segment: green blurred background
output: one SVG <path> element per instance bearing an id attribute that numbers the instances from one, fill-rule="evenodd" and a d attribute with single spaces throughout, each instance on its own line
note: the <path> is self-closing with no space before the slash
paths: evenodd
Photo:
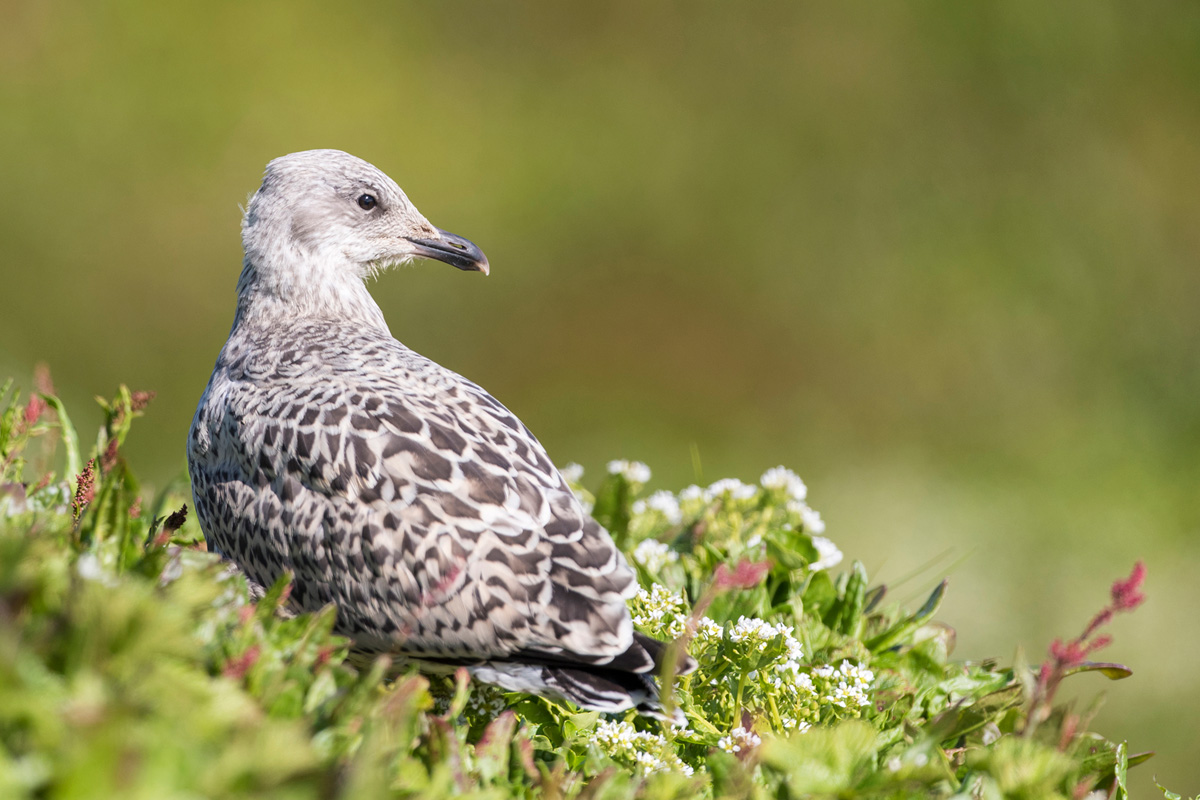
<path id="1" fill-rule="evenodd" d="M 1038 660 L 1051 637 L 1075 635 L 1137 558 L 1149 563 L 1148 604 L 1113 627 L 1118 641 L 1105 655 L 1135 669 L 1129 682 L 1082 688 L 1111 690 L 1098 729 L 1160 755 L 1132 777 L 1136 794 L 1147 795 L 1153 773 L 1178 791 L 1200 791 L 1200 671 L 1196 670 L 1200 504 L 1200 313 L 1200 5 L 1183 2 L 804 4 L 791 2 L 670 4 L 187 3 L 6 0 L 0 7 L 0 372 L 24 379 L 44 360 L 86 432 L 100 420 L 89 399 L 125 383 L 160 394 L 126 451 L 145 479 L 160 485 L 183 470 L 185 429 L 231 320 L 240 261 L 239 210 L 270 158 L 295 150 L 335 146 L 369 159 L 394 176 L 433 223 L 477 241 L 493 263 L 490 279 L 427 263 L 384 276 L 373 289 L 399 339 L 489 388 L 535 429 L 559 464 L 578 460 L 596 477 L 607 458 L 641 458 L 655 469 L 655 489 L 733 475 L 749 480 L 780 462 L 801 472 L 835 542 L 910 601 L 951 572 L 945 619 L 958 628 L 960 656 L 1011 658 L 1017 644 Z"/>

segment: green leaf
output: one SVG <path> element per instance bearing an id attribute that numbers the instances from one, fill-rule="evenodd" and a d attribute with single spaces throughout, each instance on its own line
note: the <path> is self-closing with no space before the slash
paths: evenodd
<path id="1" fill-rule="evenodd" d="M 832 605 L 826 615 L 826 626 L 847 636 L 858 636 L 864 623 L 862 612 L 865 604 L 865 596 L 868 579 L 865 569 L 860 561 L 855 561 L 846 583 L 844 591 L 838 601 Z"/>
<path id="2" fill-rule="evenodd" d="M 890 628 L 865 642 L 867 649 L 877 653 L 892 647 L 904 640 L 933 617 L 939 609 L 948 585 L 948 580 L 943 580 L 938 584 L 922 606 L 916 613 L 901 620 Z"/>
<path id="3" fill-rule="evenodd" d="M 77 434 L 63 403 L 57 396 L 44 394 L 41 396 L 45 401 L 55 412 L 59 421 L 61 439 L 64 445 L 65 459 L 65 479 L 71 481 L 84 470 L 80 451 Z"/>
<path id="4" fill-rule="evenodd" d="M 838 597 L 836 588 L 830 575 L 825 570 L 817 573 L 810 575 L 802 595 L 803 608 L 807 614 L 823 619 L 829 612 L 833 604 L 837 602 Z"/>
<path id="5" fill-rule="evenodd" d="M 1119 680 L 1127 678 L 1133 674 L 1131 669 L 1124 665 L 1115 663 L 1093 662 L 1085 662 L 1076 666 L 1063 670 L 1064 677 L 1087 672 L 1098 672 L 1111 680 Z"/>
<path id="6" fill-rule="evenodd" d="M 874 611 L 882 601 L 887 594 L 888 588 L 886 584 L 880 584 L 867 591 L 865 598 L 864 613 L 870 613 Z"/>
<path id="7" fill-rule="evenodd" d="M 570 716 L 563 722 L 562 727 L 563 733 L 568 739 L 572 739 L 576 737 L 580 734 L 591 730 L 595 727 L 599 720 L 600 716 L 600 712 L 582 712 Z"/>
<path id="8" fill-rule="evenodd" d="M 514 712 L 506 711 L 488 725 L 475 748 L 475 754 L 481 779 L 486 783 L 492 782 L 502 776 L 507 775 L 517 720 Z"/>
<path id="9" fill-rule="evenodd" d="M 1127 787 L 1127 771 L 1128 767 L 1127 748 L 1127 742 L 1122 742 L 1117 746 L 1116 753 L 1116 762 L 1114 775 L 1116 784 L 1116 791 L 1114 795 L 1114 800 L 1127 800 L 1128 796 Z"/>
<path id="10" fill-rule="evenodd" d="M 1163 793 L 1165 800 L 1183 800 L 1180 794 L 1169 790 L 1156 781 L 1155 782 L 1156 787 Z"/>
<path id="11" fill-rule="evenodd" d="M 977 699 L 965 698 L 932 719 L 926 724 L 925 735 L 940 743 L 951 743 L 965 735 L 982 728 L 989 722 L 999 717 L 1007 709 L 1017 707 L 1022 703 L 1023 697 L 1022 687 L 1016 683 L 1001 690 L 989 693 Z"/>
<path id="12" fill-rule="evenodd" d="M 334 673 L 330 670 L 320 670 L 309 687 L 305 697 L 303 709 L 304 713 L 311 714 L 319 707 L 337 694 L 338 689 Z"/>

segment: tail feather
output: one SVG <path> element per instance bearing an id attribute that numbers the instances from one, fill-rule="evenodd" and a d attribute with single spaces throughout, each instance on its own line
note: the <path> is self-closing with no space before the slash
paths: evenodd
<path id="1" fill-rule="evenodd" d="M 684 724 L 684 717 L 677 708 L 669 717 L 663 709 L 655 674 L 661 671 L 668 653 L 676 651 L 676 674 L 685 674 L 694 670 L 698 664 L 681 648 L 676 649 L 668 644 L 635 632 L 633 643 L 627 652 L 602 665 L 587 663 L 562 653 L 551 655 L 527 652 L 518 655 L 513 660 L 493 661 L 468 667 L 477 679 L 509 690 L 537 694 L 571 702 L 586 710 L 616 713 L 633 708 L 642 714 L 680 724 Z"/>
<path id="2" fill-rule="evenodd" d="M 634 632 L 634 647 L 639 646 L 649 653 L 654 665 L 655 672 L 661 672 L 668 654 L 674 651 L 676 659 L 675 675 L 685 675 L 691 673 L 697 668 L 698 664 L 678 642 L 664 642 L 650 637 L 638 632 Z"/>

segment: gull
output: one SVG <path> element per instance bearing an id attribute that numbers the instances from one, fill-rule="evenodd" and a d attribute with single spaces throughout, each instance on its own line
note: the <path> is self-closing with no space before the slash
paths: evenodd
<path id="1" fill-rule="evenodd" d="M 286 573 L 292 575 L 291 607 L 301 612 L 336 606 L 336 631 L 349 638 L 358 657 L 384 654 L 434 672 L 465 666 L 476 679 L 503 688 L 572 702 L 583 709 L 664 716 L 654 676 L 674 649 L 635 630 L 625 601 L 639 590 L 634 573 L 604 528 L 588 515 L 531 430 L 480 386 L 407 348 L 394 338 L 364 282 L 387 268 L 421 258 L 488 275 L 489 263 L 475 243 L 431 225 L 390 177 L 367 162 L 338 150 L 311 150 L 272 160 L 241 224 L 244 255 L 234 323 L 195 413 L 186 444 L 194 504 L 209 547 L 237 565 L 254 587 L 270 586 Z M 680 673 L 695 668 L 695 661 L 680 652 L 675 666 Z"/>

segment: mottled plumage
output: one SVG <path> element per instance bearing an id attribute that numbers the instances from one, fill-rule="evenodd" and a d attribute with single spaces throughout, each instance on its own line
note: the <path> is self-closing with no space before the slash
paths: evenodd
<path id="1" fill-rule="evenodd" d="M 508 410 L 477 385 L 410 350 L 392 337 L 363 280 L 380 269 L 418 256 L 440 259 L 463 269 L 487 270 L 487 261 L 472 243 L 430 226 L 387 175 L 351 155 L 329 150 L 293 154 L 271 162 L 242 224 L 245 256 L 234 325 L 200 401 L 188 439 L 188 458 L 196 510 L 210 547 L 236 563 L 257 585 L 270 585 L 288 569 L 295 574 L 291 603 L 307 612 L 335 603 L 338 629 L 363 653 L 387 653 L 436 666 L 467 665 L 477 678 L 511 689 L 560 697 L 590 709 L 659 711 L 653 675 L 662 661 L 665 645 L 634 632 L 625 601 L 638 590 L 634 575 L 604 529 L 587 515 L 533 434 Z"/>

